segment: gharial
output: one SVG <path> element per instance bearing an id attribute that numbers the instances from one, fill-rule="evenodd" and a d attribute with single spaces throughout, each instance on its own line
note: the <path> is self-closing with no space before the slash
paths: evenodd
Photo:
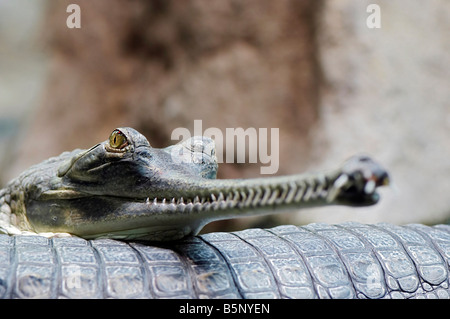
<path id="1" fill-rule="evenodd" d="M 196 235 L 208 221 L 272 212 L 284 208 L 340 204 L 357 206 L 375 204 L 378 200 L 377 187 L 388 183 L 388 174 L 383 168 L 366 156 L 353 157 L 340 168 L 331 172 L 266 178 L 217 180 L 216 175 L 218 167 L 213 140 L 205 137 L 194 137 L 183 142 L 163 149 L 152 148 L 145 137 L 132 128 L 120 128 L 113 131 L 108 140 L 89 149 L 67 152 L 30 168 L 10 183 L 0 193 L 1 201 L 1 213 L 0 231 L 9 234 L 19 234 L 23 232 L 33 232 L 51 236 L 55 233 L 67 233 L 86 238 L 104 237 L 126 239 L 144 238 L 157 241 L 179 239 L 189 235 Z"/>
<path id="2" fill-rule="evenodd" d="M 216 180 L 217 166 L 213 141 L 205 137 L 196 137 L 162 149 L 152 148 L 145 137 L 132 128 L 117 128 L 107 140 L 88 149 L 66 152 L 28 169 L 0 191 L 0 232 L 6 233 L 0 236 L 0 298 L 299 298 L 449 298 L 450 226 L 396 225 L 384 224 L 366 225 L 350 222 L 337 225 L 315 224 L 300 226 L 285 225 L 269 229 L 251 229 L 229 233 L 214 233 L 197 235 L 204 225 L 214 220 L 278 212 L 287 209 L 337 204 L 353 206 L 374 205 L 379 199 L 377 188 L 389 183 L 387 171 L 367 156 L 354 156 L 337 169 L 325 172 L 247 179 Z"/>

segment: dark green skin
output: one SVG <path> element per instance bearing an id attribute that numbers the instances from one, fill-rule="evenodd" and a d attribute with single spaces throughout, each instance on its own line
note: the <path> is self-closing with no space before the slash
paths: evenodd
<path id="1" fill-rule="evenodd" d="M 278 212 L 284 209 L 332 205 L 366 206 L 375 204 L 379 198 L 375 188 L 387 184 L 388 175 L 383 168 L 366 156 L 356 156 L 347 161 L 342 167 L 329 172 L 247 179 L 215 180 L 218 168 L 213 141 L 205 137 L 196 137 L 162 149 L 152 148 L 145 137 L 132 128 L 119 128 L 114 131 L 110 139 L 94 146 L 90 149 L 67 152 L 32 167 L 11 182 L 1 192 L 3 213 L 10 214 L 11 227 L 24 231 L 39 233 L 67 233 L 86 238 L 106 237 L 127 239 L 172 240 L 197 234 L 205 224 L 215 220 Z M 115 147 L 113 136 L 123 138 L 121 147 Z"/>

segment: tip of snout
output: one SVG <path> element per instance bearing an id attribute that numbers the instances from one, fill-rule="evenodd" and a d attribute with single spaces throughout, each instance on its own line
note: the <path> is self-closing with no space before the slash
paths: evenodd
<path id="1" fill-rule="evenodd" d="M 361 174 L 366 181 L 372 181 L 377 186 L 387 186 L 391 184 L 391 179 L 389 174 L 386 169 L 372 159 L 368 156 L 364 155 L 359 155 L 353 157 L 346 161 L 342 169 L 343 173 L 350 175 L 354 174 L 357 172 Z"/>
<path id="2" fill-rule="evenodd" d="M 345 162 L 341 169 L 341 174 L 335 183 L 335 187 L 340 187 L 339 200 L 347 205 L 358 206 L 366 206 L 375 204 L 379 201 L 380 197 L 376 190 L 380 187 L 386 186 L 391 184 L 391 180 L 388 172 L 379 164 L 369 157 L 364 155 L 359 155 L 351 158 Z"/>

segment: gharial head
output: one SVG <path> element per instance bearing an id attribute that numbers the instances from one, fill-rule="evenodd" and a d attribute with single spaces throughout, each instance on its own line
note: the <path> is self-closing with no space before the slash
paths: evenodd
<path id="1" fill-rule="evenodd" d="M 36 232 L 68 233 L 86 238 L 106 237 L 127 239 L 138 238 L 154 240 L 172 240 L 195 234 L 209 221 L 273 212 L 282 208 L 306 207 L 336 204 L 355 206 L 372 205 L 378 201 L 377 187 L 387 184 L 388 176 L 386 171 L 368 157 L 354 157 L 338 169 L 325 173 L 307 174 L 247 179 L 216 180 L 217 169 L 214 142 L 208 137 L 195 137 L 165 148 L 153 148 L 144 136 L 132 128 L 118 128 L 113 131 L 109 139 L 86 150 L 78 150 L 64 154 L 35 166 L 41 169 L 26 171 L 19 179 L 28 186 L 23 201 L 23 219 L 27 229 Z"/>
<path id="2" fill-rule="evenodd" d="M 215 145 L 213 140 L 207 137 L 196 136 L 177 144 L 162 149 L 152 148 L 147 139 L 137 131 L 131 128 L 117 128 L 111 134 L 109 139 L 85 151 L 78 153 L 58 168 L 57 176 L 61 178 L 62 183 L 81 192 L 86 192 L 90 194 L 137 198 L 160 197 L 169 197 L 178 195 L 177 187 L 182 180 L 184 189 L 189 179 L 212 179 L 216 178 L 218 166 L 215 154 Z M 176 192 L 171 196 L 170 191 Z"/>

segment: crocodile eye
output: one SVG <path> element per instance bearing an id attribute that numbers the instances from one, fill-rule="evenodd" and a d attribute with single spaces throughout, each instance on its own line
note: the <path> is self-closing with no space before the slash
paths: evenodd
<path id="1" fill-rule="evenodd" d="M 124 134 L 120 131 L 118 130 L 114 130 L 111 134 L 109 139 L 109 143 L 111 147 L 112 148 L 118 150 L 122 149 L 128 145 L 128 143 L 127 139 Z"/>

